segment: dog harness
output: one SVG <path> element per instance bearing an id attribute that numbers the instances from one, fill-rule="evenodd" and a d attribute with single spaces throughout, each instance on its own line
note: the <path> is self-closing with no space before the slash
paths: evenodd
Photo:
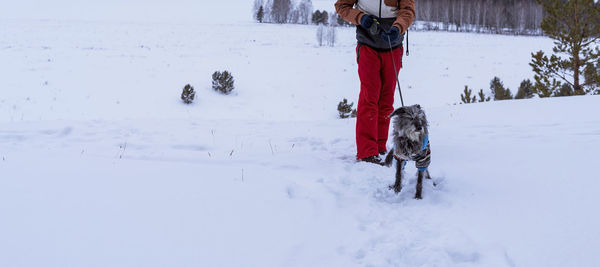
<path id="1" fill-rule="evenodd" d="M 397 160 L 402 162 L 402 170 L 406 165 L 408 160 L 415 161 L 416 168 L 420 171 L 425 171 L 428 167 L 431 161 L 431 151 L 430 147 L 429 138 L 427 134 L 424 139 L 421 151 L 412 155 L 407 156 L 407 155 L 398 154 L 398 150 L 394 152 L 394 158 Z"/>

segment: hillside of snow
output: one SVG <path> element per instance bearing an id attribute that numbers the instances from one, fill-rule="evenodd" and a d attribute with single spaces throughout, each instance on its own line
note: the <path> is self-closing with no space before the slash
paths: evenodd
<path id="1" fill-rule="evenodd" d="M 600 200 L 597 155 L 600 150 L 600 96 L 521 100 L 455 106 L 465 85 L 487 91 L 490 79 L 498 75 L 515 94 L 520 81 L 533 75 L 528 65 L 532 51 L 552 49 L 552 41 L 546 38 L 427 32 L 410 32 L 410 56 L 404 58 L 400 76 L 405 102 L 424 106 L 430 122 L 433 180 L 424 184 L 424 200 L 414 200 L 414 164 L 408 164 L 404 189 L 398 196 L 386 189 L 394 180 L 394 169 L 355 162 L 354 119 L 338 120 L 336 106 L 343 97 L 357 103 L 358 82 L 353 28 L 339 29 L 336 47 L 317 47 L 314 26 L 257 24 L 242 16 L 251 6 L 241 4 L 230 12 L 216 4 L 210 7 L 227 16 L 208 14 L 206 20 L 172 21 L 168 19 L 121 21 L 119 15 L 86 19 L 67 16 L 69 11 L 50 6 L 46 17 L 33 12 L 30 19 L 22 12 L 10 17 L 3 10 L 0 30 L 0 126 L 0 266 L 596 266 L 600 261 L 600 215 L 594 211 Z M 235 94 L 226 97 L 211 91 L 211 74 L 217 70 L 230 70 L 235 78 Z M 189 82 L 198 91 L 195 103 L 186 107 L 179 98 L 183 86 Z M 22 1 L 15 10 L 23 10 L 33 1 Z M 161 4 L 150 1 L 148 6 L 160 10 Z M 127 1 L 130 9 L 135 9 L 136 1 Z M 98 4 L 98 12 L 112 7 Z"/>

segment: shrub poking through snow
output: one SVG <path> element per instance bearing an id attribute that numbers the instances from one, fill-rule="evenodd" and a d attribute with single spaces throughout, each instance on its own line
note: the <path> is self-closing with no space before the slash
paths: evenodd
<path id="1" fill-rule="evenodd" d="M 465 87 L 464 92 L 465 93 L 461 94 L 461 99 L 462 103 L 466 104 L 471 103 L 472 103 L 476 102 L 476 98 L 475 96 L 471 97 L 472 92 L 471 88 L 470 90 L 466 84 Z"/>
<path id="2" fill-rule="evenodd" d="M 572 96 L 576 94 L 575 93 L 573 89 L 569 84 L 565 83 L 563 83 L 558 91 L 557 90 L 554 94 L 555 97 Z"/>
<path id="3" fill-rule="evenodd" d="M 483 89 L 480 89 L 480 92 L 478 93 L 479 99 L 478 103 L 479 102 L 487 102 L 491 100 L 491 98 L 490 97 L 486 97 L 485 92 L 484 94 Z"/>
<path id="4" fill-rule="evenodd" d="M 473 93 L 471 89 L 470 90 L 466 84 L 465 87 L 463 94 L 461 94 L 461 98 L 462 104 L 474 103 L 479 102 L 487 102 L 491 100 L 491 98 L 486 96 L 482 89 L 480 89 L 480 90 L 477 96 L 473 95 L 475 96 L 472 96 Z M 478 95 L 480 100 L 476 100 Z"/>
<path id="5" fill-rule="evenodd" d="M 355 118 L 356 116 L 356 109 L 352 109 L 353 103 L 348 104 L 348 103 L 347 99 L 343 99 L 338 105 L 337 109 L 339 112 L 340 119 L 341 118 L 348 118 L 350 117 Z"/>
<path id="6" fill-rule="evenodd" d="M 585 83 L 589 84 L 590 88 L 593 88 L 592 92 L 596 94 L 600 94 L 600 59 L 599 57 L 596 64 L 590 63 L 587 64 L 584 73 Z"/>
<path id="7" fill-rule="evenodd" d="M 213 89 L 227 95 L 231 93 L 234 89 L 234 80 L 232 75 L 227 71 L 222 72 L 216 71 L 212 76 L 213 79 L 212 84 Z"/>
<path id="8" fill-rule="evenodd" d="M 533 97 L 534 96 L 534 92 L 533 83 L 528 79 L 522 81 L 520 85 L 517 93 L 515 97 L 515 99 L 528 99 Z"/>
<path id="9" fill-rule="evenodd" d="M 491 81 L 490 84 L 490 88 L 494 96 L 494 100 L 504 100 L 513 99 L 513 97 L 509 89 L 504 87 L 503 83 L 502 82 L 498 77 L 494 77 Z"/>
<path id="10" fill-rule="evenodd" d="M 193 87 L 189 84 L 187 84 L 183 89 L 181 96 L 182 101 L 186 104 L 191 104 L 193 101 L 195 97 L 195 91 Z"/>

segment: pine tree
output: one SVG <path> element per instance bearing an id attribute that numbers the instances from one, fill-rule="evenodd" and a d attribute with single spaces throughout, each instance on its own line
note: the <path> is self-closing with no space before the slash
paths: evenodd
<path id="1" fill-rule="evenodd" d="M 568 84 L 564 83 L 559 90 L 555 92 L 553 96 L 558 97 L 568 96 L 572 96 L 574 95 L 574 91 L 572 87 Z"/>
<path id="2" fill-rule="evenodd" d="M 261 23 L 263 22 L 264 14 L 264 9 L 262 5 L 261 5 L 258 10 L 256 16 L 256 17 L 260 24 Z"/>
<path id="3" fill-rule="evenodd" d="M 476 98 L 475 96 L 471 97 L 472 92 L 471 88 L 470 90 L 466 84 L 465 87 L 463 94 L 461 94 L 461 99 L 462 103 L 469 104 L 467 103 L 472 103 L 476 102 Z"/>
<path id="4" fill-rule="evenodd" d="M 515 97 L 515 99 L 528 99 L 533 97 L 534 95 L 532 82 L 528 79 L 524 80 L 523 80 L 520 85 L 517 93 Z"/>
<path id="5" fill-rule="evenodd" d="M 533 87 L 533 90 L 534 94 L 535 94 L 541 98 L 551 97 L 555 91 L 559 90 L 561 86 L 561 82 L 555 79 L 550 80 L 549 75 L 550 77 L 550 73 L 546 72 L 543 73 L 547 75 L 535 75 L 534 77 L 536 81 L 536 82 Z"/>
<path id="6" fill-rule="evenodd" d="M 512 99 L 513 97 L 509 89 L 507 88 L 505 89 L 503 84 L 499 78 L 495 77 L 491 80 L 490 84 L 490 88 L 494 97 L 494 100 L 505 100 Z"/>
<path id="7" fill-rule="evenodd" d="M 534 77 L 536 81 L 534 89 L 540 97 L 547 97 L 563 89 L 563 83 L 572 87 L 575 95 L 582 95 L 593 91 L 593 81 L 582 81 L 584 68 L 595 61 L 600 57 L 600 49 L 596 46 L 600 36 L 600 4 L 592 0 L 536 0 L 543 7 L 546 14 L 541 23 L 541 28 L 547 36 L 555 40 L 552 56 L 548 57 L 541 51 L 532 54 L 532 60 L 530 64 L 536 74 Z"/>
<path id="8" fill-rule="evenodd" d="M 312 18 L 312 22 L 313 24 L 317 24 L 318 25 L 321 20 L 321 12 L 318 10 L 317 10 L 313 13 Z"/>
<path id="9" fill-rule="evenodd" d="M 599 58 L 597 64 L 589 63 L 587 64 L 585 69 L 584 72 L 584 77 L 586 82 L 590 84 L 590 86 L 591 90 L 595 90 L 594 94 L 600 94 L 600 60 Z"/>
<path id="10" fill-rule="evenodd" d="M 252 12 L 253 12 L 253 17 L 255 20 L 260 22 L 258 15 L 259 11 L 260 8 L 264 6 L 264 0 L 254 0 Z M 265 11 L 263 7 L 263 13 Z M 263 14 L 263 18 L 264 18 L 264 14 Z"/>
<path id="11" fill-rule="evenodd" d="M 483 93 L 483 89 L 480 89 L 479 94 L 478 92 L 479 100 L 478 102 L 487 102 L 491 100 L 491 98 L 490 97 L 486 97 L 484 91 Z"/>
<path id="12" fill-rule="evenodd" d="M 328 24 L 329 26 L 329 13 L 328 15 L 327 11 L 323 11 L 321 14 L 320 23 L 327 26 Z"/>
<path id="13" fill-rule="evenodd" d="M 195 97 L 195 92 L 193 87 L 189 84 L 187 84 L 183 89 L 181 96 L 182 101 L 186 104 L 191 104 L 193 101 Z"/>
<path id="14" fill-rule="evenodd" d="M 356 117 L 356 109 L 352 109 L 353 103 L 348 104 L 347 98 L 346 100 L 345 98 L 340 102 L 339 103 L 337 109 L 339 113 L 340 118 L 343 118 Z"/>
<path id="15" fill-rule="evenodd" d="M 320 25 L 318 24 L 328 25 L 329 23 L 329 16 L 326 10 L 322 11 L 322 12 L 318 10 L 314 12 L 312 18 L 312 23 L 315 24 Z"/>
<path id="16" fill-rule="evenodd" d="M 213 79 L 212 84 L 212 88 L 216 91 L 218 91 L 224 94 L 229 94 L 235 89 L 233 76 L 227 71 L 221 72 L 217 71 L 213 73 L 212 77 Z"/>

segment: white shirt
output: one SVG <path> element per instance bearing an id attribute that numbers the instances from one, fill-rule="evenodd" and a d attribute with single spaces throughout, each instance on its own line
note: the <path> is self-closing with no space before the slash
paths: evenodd
<path id="1" fill-rule="evenodd" d="M 381 17 L 382 18 L 395 18 L 397 15 L 396 6 L 387 6 L 384 0 L 358 0 L 357 4 L 357 8 L 365 13 Z M 379 16 L 380 8 L 381 6 L 381 16 Z"/>

